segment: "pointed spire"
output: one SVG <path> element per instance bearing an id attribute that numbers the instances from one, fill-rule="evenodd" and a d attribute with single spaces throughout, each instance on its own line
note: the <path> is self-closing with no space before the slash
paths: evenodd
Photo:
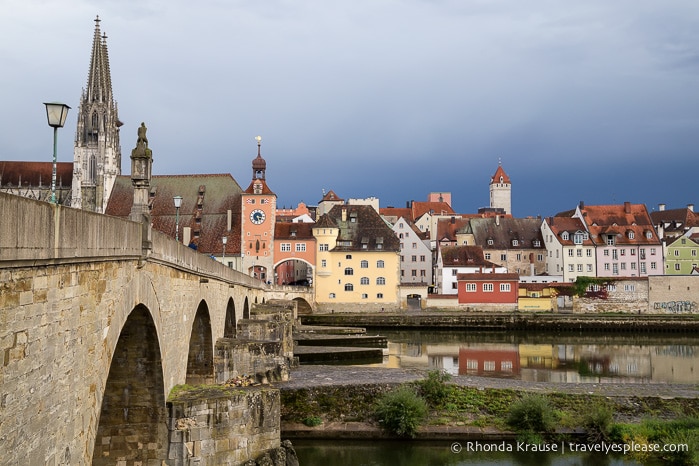
<path id="1" fill-rule="evenodd" d="M 95 20 L 95 27 L 87 87 L 87 100 L 90 102 L 110 102 L 112 93 L 110 73 L 106 42 L 107 36 L 101 33 L 99 15 Z"/>

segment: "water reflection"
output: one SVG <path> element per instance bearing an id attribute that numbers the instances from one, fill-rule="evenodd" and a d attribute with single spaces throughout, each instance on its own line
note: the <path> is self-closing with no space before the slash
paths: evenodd
<path id="1" fill-rule="evenodd" d="M 370 441 L 327 441 L 295 440 L 294 445 L 301 465 L 312 465 L 327 464 L 335 466 L 423 466 L 427 465 L 454 466 L 488 465 L 495 466 L 568 466 L 572 465 L 587 466 L 632 466 L 640 464 L 627 457 L 600 454 L 552 453 L 493 452 L 470 452 L 452 453 L 450 449 L 451 442 L 446 441 L 440 442 Z"/>
<path id="2" fill-rule="evenodd" d="M 388 367 L 443 369 L 454 375 L 473 375 L 491 377 L 503 377 L 542 382 L 686 383 L 693 384 L 699 380 L 699 341 L 699 337 L 673 334 L 632 336 L 621 334 L 586 334 L 582 335 L 533 333 L 525 334 L 489 332 L 400 331 L 383 330 L 376 332 L 389 337 L 389 354 L 380 365 Z"/>

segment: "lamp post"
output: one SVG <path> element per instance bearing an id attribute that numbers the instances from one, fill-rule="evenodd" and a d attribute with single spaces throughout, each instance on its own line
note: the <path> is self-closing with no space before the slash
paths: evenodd
<path id="1" fill-rule="evenodd" d="M 54 128 L 53 145 L 53 163 L 52 174 L 51 197 L 50 202 L 54 204 L 56 203 L 56 194 L 55 196 L 56 182 L 57 156 L 57 130 L 64 126 L 70 107 L 66 104 L 54 102 L 44 103 L 46 107 L 48 125 Z"/>
<path id="2" fill-rule="evenodd" d="M 222 262 L 223 262 L 225 266 L 225 252 L 227 241 L 227 236 L 223 236 L 222 238 L 223 248 Z"/>
<path id="3" fill-rule="evenodd" d="M 183 198 L 180 196 L 174 196 L 173 199 L 176 210 L 176 241 L 179 242 L 179 210 L 181 206 Z"/>

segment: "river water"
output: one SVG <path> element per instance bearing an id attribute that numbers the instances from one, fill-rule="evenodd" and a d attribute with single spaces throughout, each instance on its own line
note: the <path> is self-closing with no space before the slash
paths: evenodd
<path id="1" fill-rule="evenodd" d="M 368 329 L 367 335 L 382 335 L 388 338 L 388 351 L 382 360 L 367 365 L 403 368 L 442 369 L 453 375 L 472 375 L 542 382 L 643 383 L 699 384 L 699 336 L 690 334 L 644 334 L 544 332 L 537 333 L 426 330 Z M 489 452 L 468 452 L 463 441 L 457 454 L 452 450 L 453 441 L 425 442 L 389 441 L 296 441 L 294 443 L 301 465 L 366 466 L 420 466 L 424 465 L 467 466 L 477 465 L 498 466 L 599 466 L 632 466 L 641 464 L 629 456 L 608 454 L 585 454 L 559 451 L 555 453 Z"/>
<path id="2" fill-rule="evenodd" d="M 475 375 L 489 377 L 502 377 L 541 382 L 644 383 L 699 383 L 699 336 L 688 334 L 644 334 L 634 335 L 614 333 L 534 333 L 423 330 L 398 331 L 389 329 L 369 329 L 366 334 L 379 334 L 388 337 L 388 353 L 381 362 L 373 364 L 387 367 L 441 369 L 453 375 Z"/>

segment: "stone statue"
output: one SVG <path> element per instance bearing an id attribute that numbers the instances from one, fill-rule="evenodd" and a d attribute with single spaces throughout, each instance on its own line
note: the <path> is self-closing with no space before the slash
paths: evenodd
<path id="1" fill-rule="evenodd" d="M 146 135 L 147 127 L 146 127 L 144 122 L 142 122 L 140 127 L 138 129 L 138 133 L 137 146 L 142 143 L 147 147 L 148 145 L 148 140 Z"/>

